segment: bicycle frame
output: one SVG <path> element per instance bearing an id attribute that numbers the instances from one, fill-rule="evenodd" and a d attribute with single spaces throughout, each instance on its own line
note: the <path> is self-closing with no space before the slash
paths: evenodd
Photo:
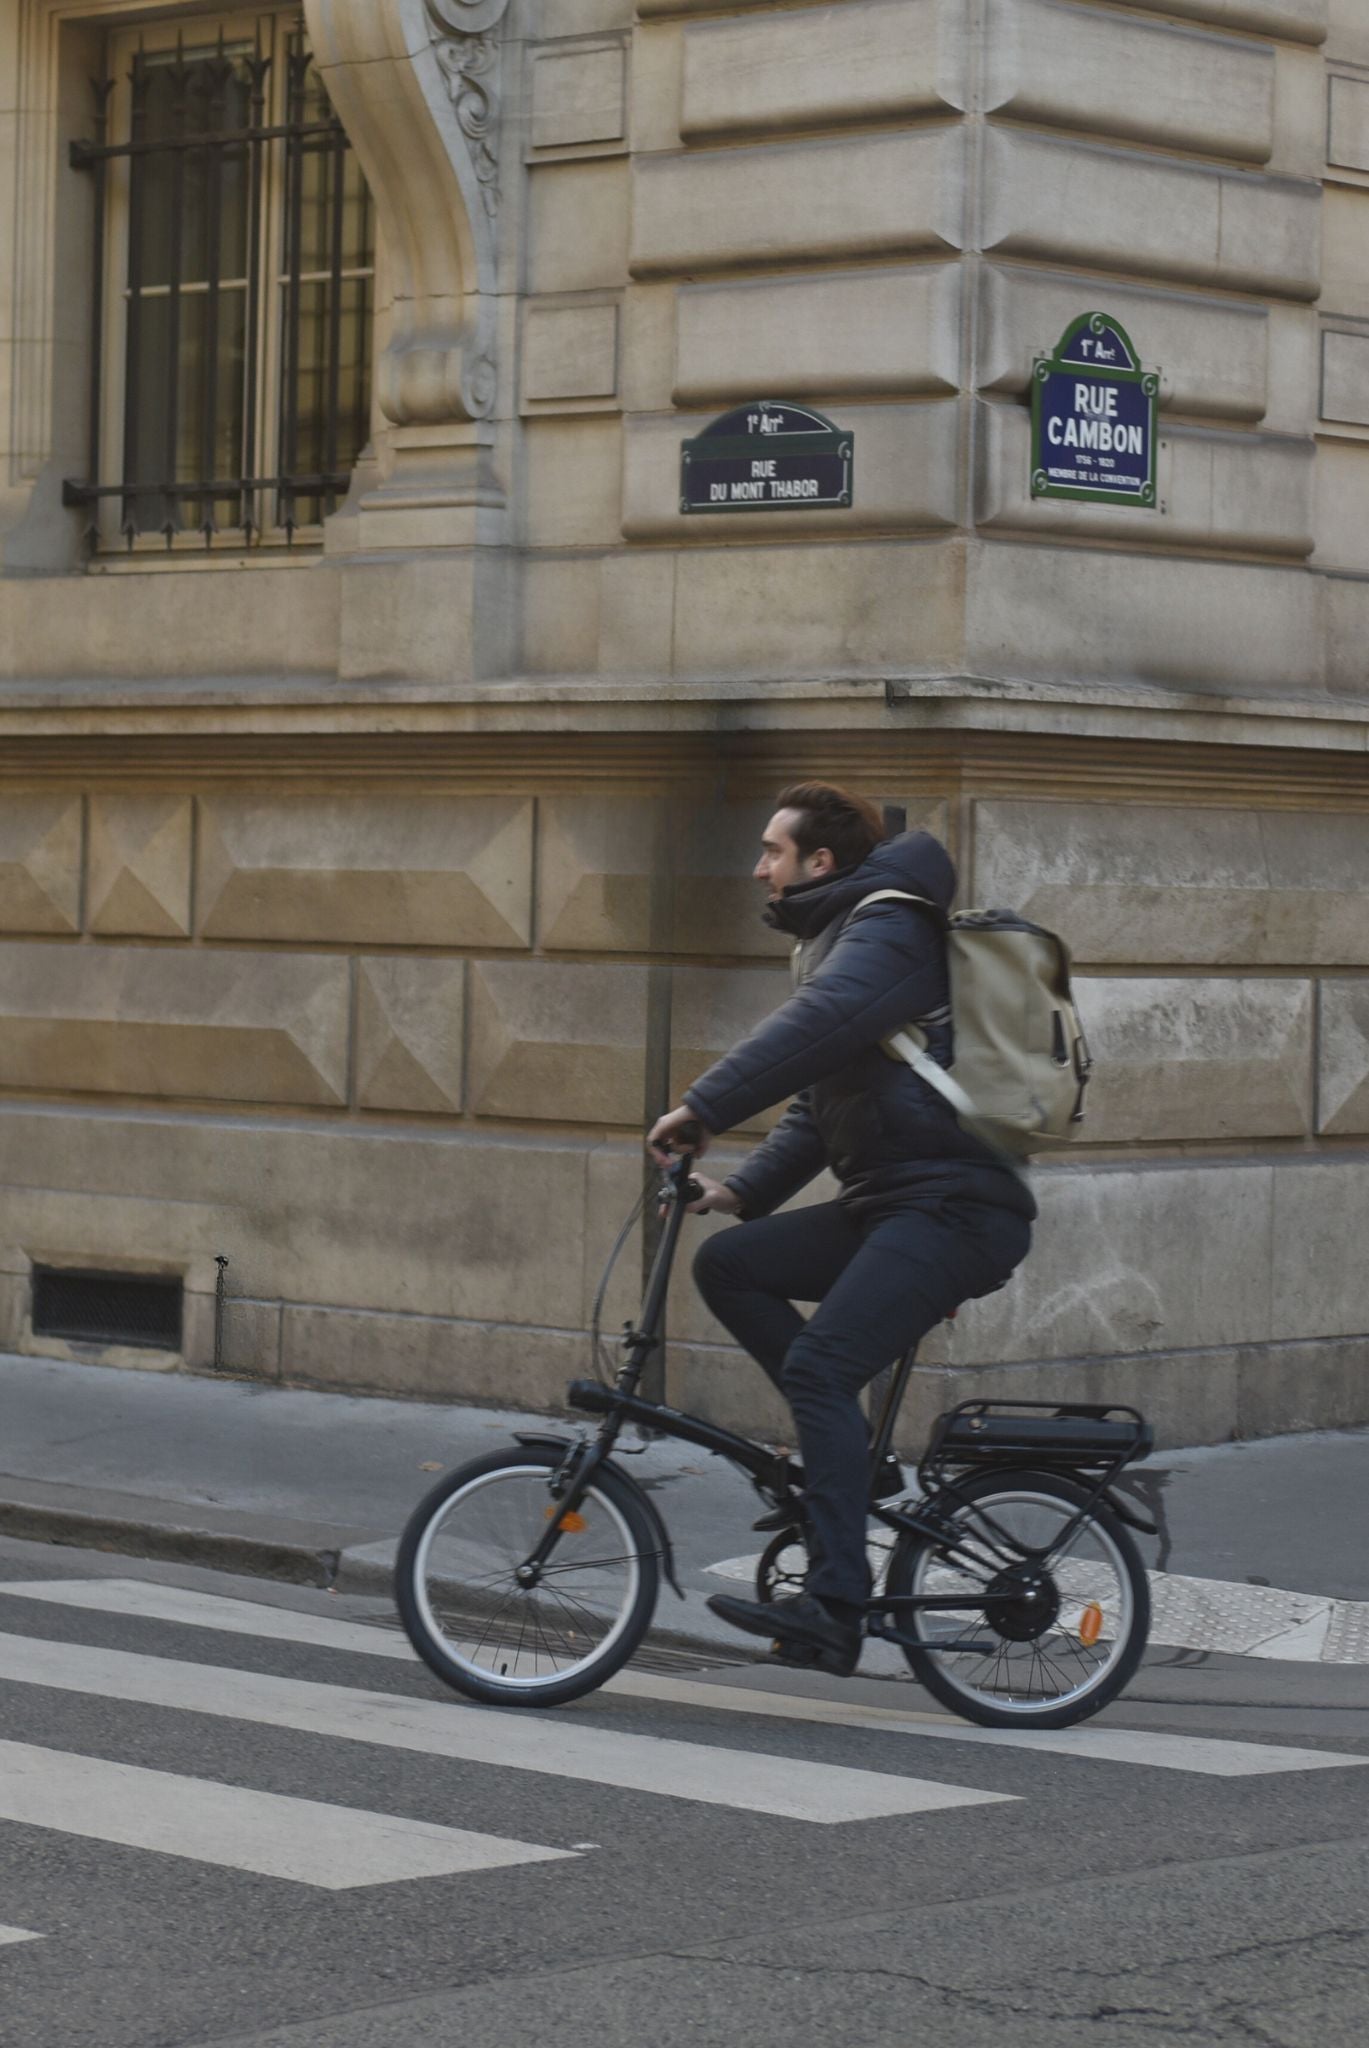
<path id="1" fill-rule="evenodd" d="M 871 1500 L 871 1516 L 894 1531 L 944 1543 L 986 1579 L 997 1580 L 1017 1568 L 1040 1567 L 1064 1553 L 1103 1497 L 1123 1519 L 1144 1530 L 1151 1526 L 1111 1490 L 1123 1465 L 1148 1453 L 1152 1435 L 1136 1410 L 1048 1404 L 1011 1403 L 1012 1410 L 1038 1412 L 1046 1424 L 1035 1447 L 1011 1440 L 1001 1457 L 993 1452 L 993 1424 L 1002 1418 L 993 1404 L 971 1401 L 943 1415 L 917 1470 L 924 1496 L 915 1504 L 901 1507 Z M 555 1548 L 565 1517 L 575 1510 L 599 1467 L 611 1456 L 621 1430 L 629 1421 L 723 1457 L 744 1473 L 772 1506 L 798 1498 L 788 1456 L 702 1418 L 639 1395 L 639 1381 L 662 1340 L 665 1303 L 684 1220 L 694 1155 L 687 1151 L 665 1168 L 662 1193 L 669 1210 L 648 1278 L 638 1323 L 625 1326 L 623 1362 L 611 1387 L 596 1380 L 576 1380 L 567 1391 L 571 1405 L 604 1418 L 594 1435 L 568 1445 L 556 1490 L 559 1508 L 526 1564 L 535 1572 Z M 1092 1483 L 1089 1496 L 1047 1551 L 1037 1553 L 1023 1546 L 963 1491 L 962 1478 L 976 1466 L 1023 1473 L 1044 1467 Z M 977 1602 L 963 1590 L 955 1594 L 875 1595 L 866 1606 L 868 1632 L 895 1643 L 918 1645 L 894 1626 L 897 1613 L 906 1609 L 963 1611 Z M 872 1477 L 892 1450 L 895 1427 L 916 1357 L 913 1346 L 895 1368 L 871 1438 Z M 957 1436 L 956 1423 L 981 1431 L 982 1444 Z M 955 1518 L 968 1512 L 982 1526 L 983 1534 Z M 982 1647 L 970 1642 L 938 1646 L 945 1649 Z M 660 1524 L 667 1564 L 670 1540 Z"/>

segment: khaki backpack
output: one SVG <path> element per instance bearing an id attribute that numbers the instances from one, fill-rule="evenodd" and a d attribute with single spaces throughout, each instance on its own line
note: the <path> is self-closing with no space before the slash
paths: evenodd
<path id="1" fill-rule="evenodd" d="M 948 917 L 929 899 L 889 888 L 864 897 L 855 909 L 883 900 L 902 900 L 928 906 L 942 923 L 947 939 L 954 1054 L 952 1072 L 942 1068 L 927 1053 L 924 1029 L 942 1018 L 917 1019 L 882 1043 L 888 1057 L 904 1060 L 953 1107 L 964 1126 L 988 1145 L 1016 1160 L 1070 1141 L 1084 1117 L 1084 1098 L 1093 1065 L 1071 989 L 1069 949 L 1057 935 L 1005 910 L 968 911 Z"/>

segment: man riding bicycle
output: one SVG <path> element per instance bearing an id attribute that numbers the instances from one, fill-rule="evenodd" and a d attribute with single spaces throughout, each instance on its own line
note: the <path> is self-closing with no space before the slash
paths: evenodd
<path id="1" fill-rule="evenodd" d="M 708 1307 L 783 1392 L 795 1417 L 802 1463 L 810 1565 L 803 1593 L 766 1603 L 714 1595 L 709 1607 L 740 1629 L 777 1640 L 783 1652 L 847 1675 L 858 1663 L 863 1605 L 871 1593 L 865 1531 L 870 1487 L 868 1435 L 858 1396 L 867 1383 L 962 1303 L 1002 1286 L 1028 1251 L 1037 1206 L 1020 1175 L 962 1126 L 944 1098 L 880 1043 L 915 1022 L 939 1066 L 951 1065 L 953 1047 L 944 920 L 955 891 L 955 869 L 944 846 L 922 830 L 887 839 L 875 806 L 833 785 L 810 781 L 784 790 L 764 834 L 755 876 L 769 891 L 765 921 L 795 941 L 795 994 L 687 1090 L 682 1104 L 655 1123 L 648 1144 L 663 1163 L 698 1123 L 707 1142 L 793 1096 L 781 1123 L 723 1183 L 699 1174 L 704 1193 L 692 1208 L 737 1216 L 741 1226 L 706 1240 L 695 1259 L 695 1278 Z M 836 1202 L 773 1214 L 826 1166 L 841 1185 Z M 892 899 L 861 905 L 871 893 L 890 888 L 926 898 L 932 907 Z M 806 1323 L 794 1303 L 818 1304 Z"/>

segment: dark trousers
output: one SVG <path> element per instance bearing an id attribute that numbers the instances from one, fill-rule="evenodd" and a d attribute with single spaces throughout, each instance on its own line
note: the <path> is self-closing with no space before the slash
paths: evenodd
<path id="1" fill-rule="evenodd" d="M 1009 1210 L 970 1201 L 907 1208 L 861 1224 L 838 1202 L 739 1224 L 704 1241 L 694 1263 L 695 1278 L 710 1310 L 786 1395 L 797 1427 L 810 1529 L 809 1592 L 824 1599 L 856 1605 L 870 1596 L 866 1533 L 869 1486 L 869 1436 L 858 1398 L 865 1385 L 965 1300 L 992 1291 L 1007 1278 L 1027 1253 L 1030 1224 Z M 793 1303 L 820 1304 L 806 1324 Z"/>

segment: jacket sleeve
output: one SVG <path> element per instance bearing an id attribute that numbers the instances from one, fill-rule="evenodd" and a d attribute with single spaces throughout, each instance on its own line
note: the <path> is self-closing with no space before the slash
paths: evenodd
<path id="1" fill-rule="evenodd" d="M 828 1163 L 823 1142 L 812 1117 L 806 1097 L 800 1096 L 790 1105 L 783 1118 L 737 1169 L 726 1177 L 725 1184 L 739 1196 L 744 1220 L 768 1215 L 810 1182 Z"/>
<path id="2" fill-rule="evenodd" d="M 945 941 L 930 912 L 910 904 L 884 901 L 852 916 L 815 975 L 752 1033 L 686 1090 L 684 1100 L 712 1133 L 722 1133 L 825 1078 L 866 1049 L 946 1001 Z"/>

